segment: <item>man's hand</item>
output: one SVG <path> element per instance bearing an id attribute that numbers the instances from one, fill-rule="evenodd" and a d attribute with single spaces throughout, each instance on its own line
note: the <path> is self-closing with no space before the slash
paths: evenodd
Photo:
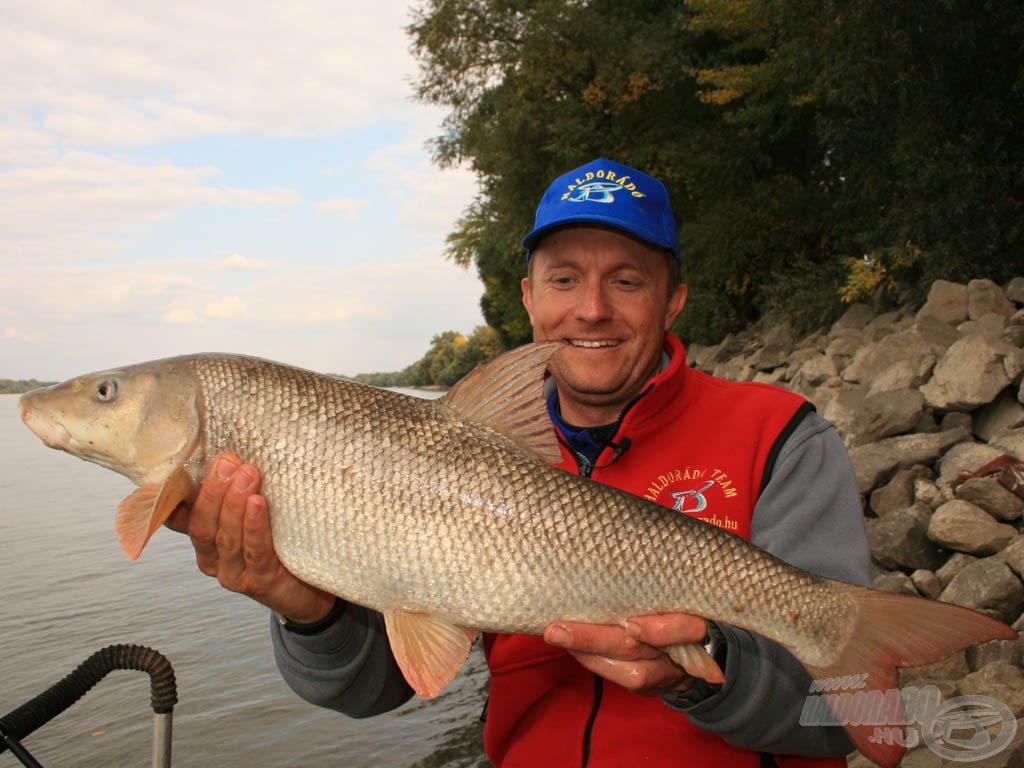
<path id="1" fill-rule="evenodd" d="M 703 643 L 707 632 L 707 622 L 702 618 L 688 614 L 674 613 L 631 618 L 624 626 L 561 622 L 553 623 L 545 629 L 544 638 L 549 644 L 566 649 L 588 670 L 639 695 L 655 695 L 671 690 L 685 691 L 693 684 L 694 678 L 690 676 L 665 653 L 664 648 L 685 643 Z"/>
<path id="2" fill-rule="evenodd" d="M 254 466 L 243 464 L 236 455 L 225 453 L 216 458 L 191 508 L 181 505 L 165 523 L 169 528 L 189 536 L 195 549 L 197 565 L 204 574 L 215 578 L 228 590 L 247 595 L 299 624 L 312 623 L 327 615 L 336 600 L 333 596 L 296 578 L 279 561 L 273 548 L 267 502 L 259 493 L 261 476 Z"/>

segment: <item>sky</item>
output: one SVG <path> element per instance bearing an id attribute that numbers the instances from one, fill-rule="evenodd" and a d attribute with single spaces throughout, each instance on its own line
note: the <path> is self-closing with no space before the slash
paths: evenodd
<path id="1" fill-rule="evenodd" d="M 426 141 L 439 135 L 444 112 L 412 99 L 418 67 L 405 28 L 411 21 L 410 0 L 138 0 L 4 0 L 0 23 L 0 248 L 0 378 L 54 380 L 170 355 L 212 351 L 252 354 L 325 372 L 349 374 L 399 370 L 421 358 L 435 335 L 451 329 L 468 334 L 483 321 L 478 304 L 483 290 L 474 270 L 463 270 L 444 258 L 444 241 L 474 197 L 476 182 L 468 169 L 442 170 L 432 163 Z"/>

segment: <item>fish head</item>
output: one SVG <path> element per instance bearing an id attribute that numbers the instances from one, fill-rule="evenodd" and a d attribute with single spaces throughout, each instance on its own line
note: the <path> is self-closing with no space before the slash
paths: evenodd
<path id="1" fill-rule="evenodd" d="M 47 446 L 67 452 L 125 475 L 137 485 L 161 482 L 187 461 L 199 443 L 201 424 L 197 403 L 197 384 L 182 362 L 155 361 L 137 365 L 79 376 L 62 383 L 29 391 L 18 400 L 23 421 Z"/>

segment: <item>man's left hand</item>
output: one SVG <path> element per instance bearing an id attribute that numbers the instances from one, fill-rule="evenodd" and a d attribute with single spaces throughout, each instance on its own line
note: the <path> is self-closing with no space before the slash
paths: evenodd
<path id="1" fill-rule="evenodd" d="M 562 622 L 554 622 L 545 629 L 544 638 L 549 644 L 566 649 L 588 670 L 639 695 L 655 695 L 672 690 L 686 691 L 695 680 L 670 658 L 664 649 L 674 645 L 704 642 L 707 632 L 707 620 L 690 614 L 672 613 L 629 618 L 625 626 Z"/>

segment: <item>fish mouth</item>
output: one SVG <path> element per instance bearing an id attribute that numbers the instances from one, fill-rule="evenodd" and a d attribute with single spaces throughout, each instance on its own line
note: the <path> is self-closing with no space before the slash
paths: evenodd
<path id="1" fill-rule="evenodd" d="M 72 440 L 71 435 L 63 425 L 55 421 L 46 414 L 27 405 L 22 408 L 21 417 L 26 426 L 49 447 L 66 451 L 70 449 Z"/>
<path id="2" fill-rule="evenodd" d="M 590 349 L 609 348 L 618 346 L 622 343 L 616 340 L 604 339 L 566 339 L 566 342 L 571 346 L 578 348 Z"/>

